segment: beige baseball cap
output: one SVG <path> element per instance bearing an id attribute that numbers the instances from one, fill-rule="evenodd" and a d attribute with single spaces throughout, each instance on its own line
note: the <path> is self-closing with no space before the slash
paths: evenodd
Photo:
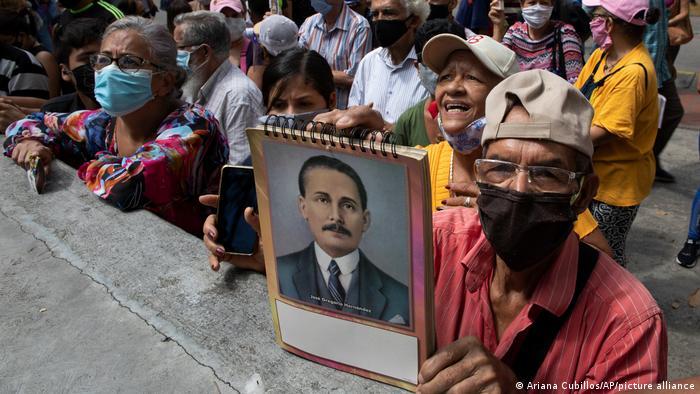
<path id="1" fill-rule="evenodd" d="M 487 36 L 479 35 L 475 35 L 465 39 L 452 34 L 439 34 L 428 41 L 425 45 L 422 53 L 423 63 L 436 73 L 440 74 L 444 68 L 450 55 L 454 52 L 460 50 L 469 50 L 492 72 L 501 78 L 505 78 L 518 72 L 519 68 L 515 53 L 511 50 L 500 43 Z"/>
<path id="2" fill-rule="evenodd" d="M 530 70 L 517 73 L 507 78 L 492 89 L 486 99 L 486 125 L 482 135 L 481 145 L 485 146 L 491 140 L 508 138 L 549 140 L 568 146 L 590 157 L 593 155 L 593 146 L 590 134 L 590 129 L 594 111 L 592 106 L 579 90 L 557 75 L 545 70 Z M 502 123 L 513 100 L 513 96 L 518 98 L 530 115 L 531 123 Z"/>

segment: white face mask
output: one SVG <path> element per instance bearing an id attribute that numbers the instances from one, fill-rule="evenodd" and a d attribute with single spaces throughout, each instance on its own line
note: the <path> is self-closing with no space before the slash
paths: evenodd
<path id="1" fill-rule="evenodd" d="M 533 28 L 538 29 L 544 26 L 550 20 L 553 9 L 553 6 L 545 6 L 538 3 L 537 4 L 522 9 L 522 14 L 523 18 L 528 25 Z"/>
<path id="2" fill-rule="evenodd" d="M 246 27 L 245 24 L 245 20 L 242 18 L 226 18 L 226 24 L 229 30 L 232 42 L 239 41 L 242 37 Z"/>

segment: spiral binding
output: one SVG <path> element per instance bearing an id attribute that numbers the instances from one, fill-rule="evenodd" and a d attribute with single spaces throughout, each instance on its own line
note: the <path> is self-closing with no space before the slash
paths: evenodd
<path id="1" fill-rule="evenodd" d="M 271 115 L 266 120 L 264 127 L 265 135 L 287 139 L 307 141 L 307 134 L 313 144 L 329 145 L 335 148 L 337 144 L 344 150 L 347 144 L 353 151 L 359 148 L 361 152 L 367 152 L 368 148 L 362 142 L 367 140 L 371 154 L 378 153 L 385 157 L 391 154 L 394 158 L 398 158 L 394 136 L 391 131 L 373 130 L 357 127 L 346 129 L 338 129 L 332 124 L 310 120 L 306 121 L 298 118 L 275 115 Z"/>

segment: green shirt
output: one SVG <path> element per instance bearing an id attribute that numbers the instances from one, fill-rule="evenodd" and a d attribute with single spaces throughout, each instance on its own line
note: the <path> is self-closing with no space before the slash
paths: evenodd
<path id="1" fill-rule="evenodd" d="M 394 141 L 397 145 L 412 146 L 426 146 L 430 144 L 425 125 L 424 115 L 424 109 L 425 103 L 431 98 L 426 98 L 408 109 L 400 116 L 394 126 L 393 132 L 394 136 Z"/>

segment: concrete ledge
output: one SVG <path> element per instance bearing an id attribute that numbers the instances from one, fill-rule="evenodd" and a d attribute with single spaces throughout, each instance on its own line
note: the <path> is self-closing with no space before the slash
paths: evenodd
<path id="1" fill-rule="evenodd" d="M 376 392 L 397 391 L 391 387 L 315 364 L 285 352 L 275 344 L 264 276 L 231 268 L 215 273 L 209 269 L 202 241 L 144 211 L 123 213 L 103 202 L 89 192 L 75 174 L 75 170 L 57 161 L 53 163 L 46 194 L 37 195 L 30 191 L 24 171 L 4 156 L 0 161 L 0 177 L 4 185 L 0 189 L 0 211 L 45 245 L 60 264 L 69 264 L 105 287 L 116 303 L 123 305 L 168 339 L 175 341 L 198 363 L 211 368 L 220 381 L 241 392 L 252 374 L 259 373 L 266 389 L 279 392 L 322 391 Z M 41 260 L 31 263 L 39 276 Z M 46 378 L 34 370 L 37 377 Z"/>

